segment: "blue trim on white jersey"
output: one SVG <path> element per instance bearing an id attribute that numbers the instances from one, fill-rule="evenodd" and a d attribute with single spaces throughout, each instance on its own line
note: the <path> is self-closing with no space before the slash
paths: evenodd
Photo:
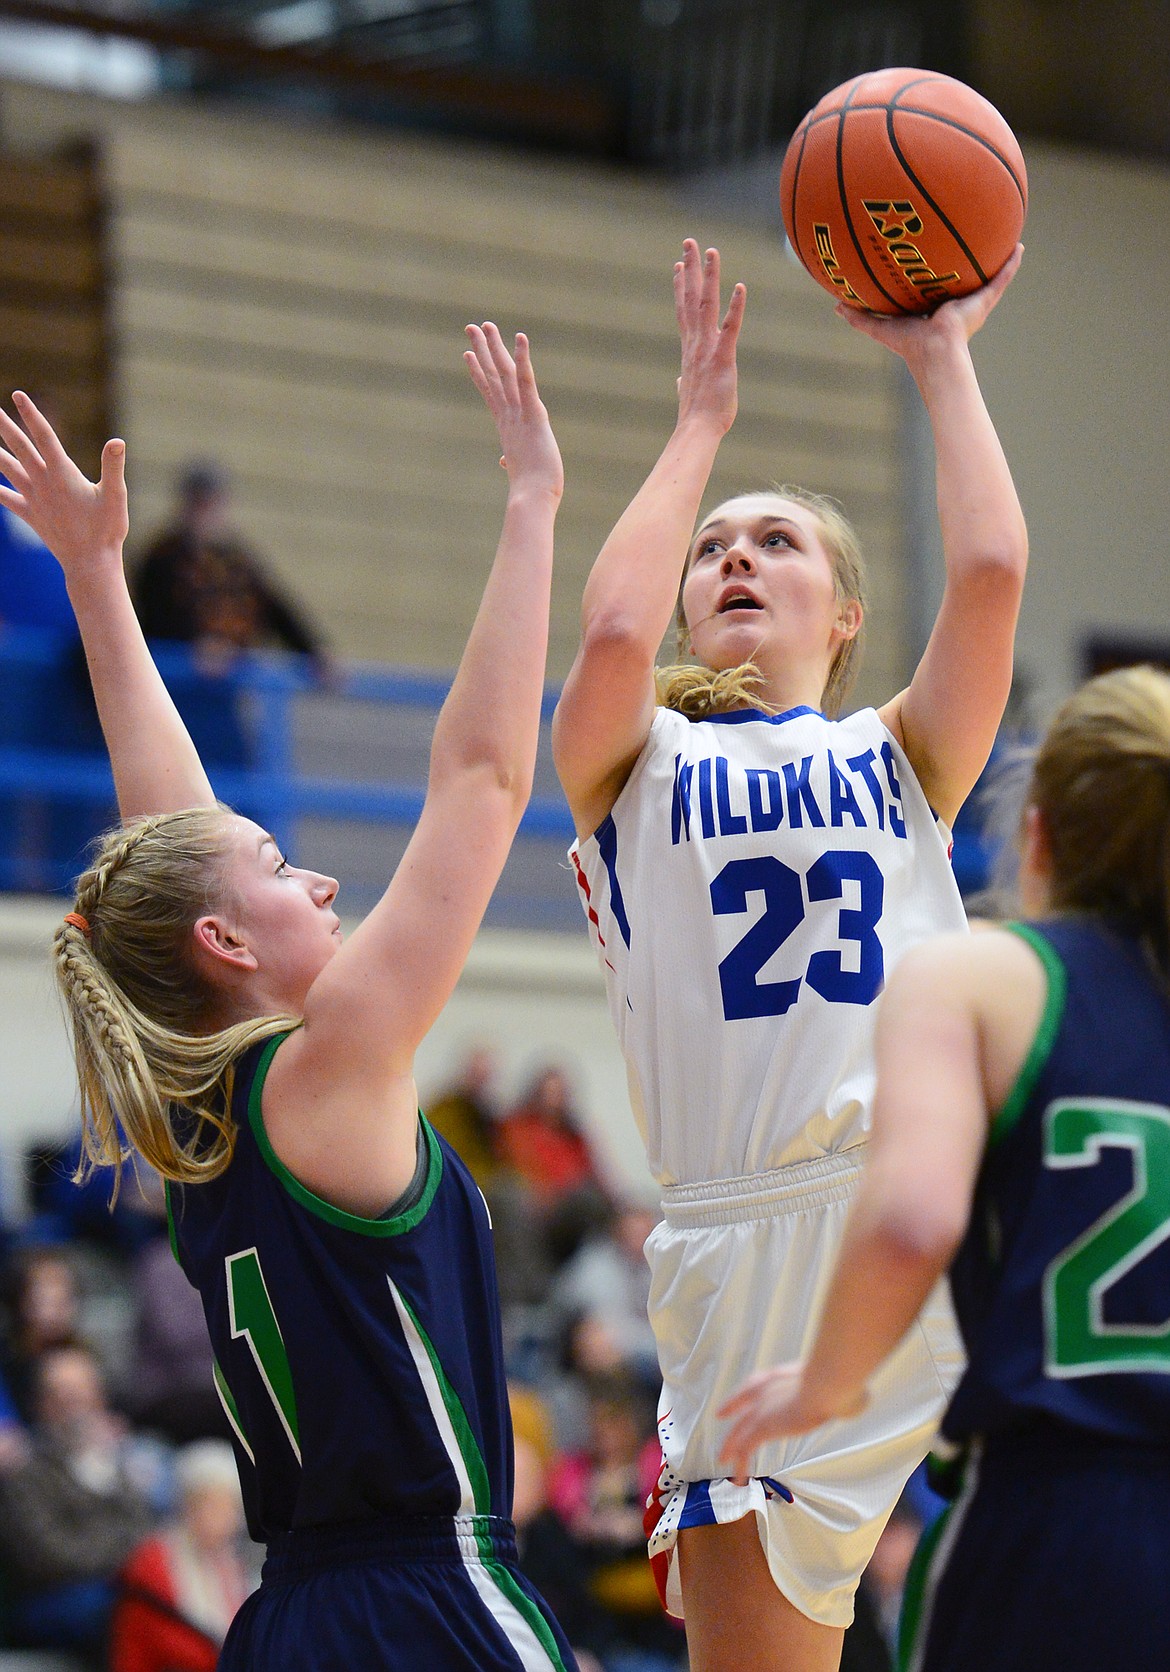
<path id="1" fill-rule="evenodd" d="M 688 1484 L 685 1502 L 678 1523 L 678 1529 L 717 1524 L 717 1517 L 710 1498 L 710 1482 L 703 1480 Z"/>
<path id="2" fill-rule="evenodd" d="M 617 925 L 628 949 L 631 943 L 630 929 L 616 868 L 617 850 L 617 831 L 612 812 L 602 822 L 595 833 L 599 853 L 606 867 L 609 879 L 611 908 Z"/>
<path id="3" fill-rule="evenodd" d="M 801 705 L 781 713 L 775 714 L 749 709 L 709 714 L 696 719 L 692 719 L 692 723 L 739 724 L 750 722 L 762 722 L 773 725 L 778 725 L 803 716 L 812 715 L 822 719 L 826 717 L 823 712 L 809 705 Z"/>

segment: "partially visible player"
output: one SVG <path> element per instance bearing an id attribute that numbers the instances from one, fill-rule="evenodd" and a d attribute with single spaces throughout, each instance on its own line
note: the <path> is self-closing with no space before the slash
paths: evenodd
<path id="1" fill-rule="evenodd" d="M 845 309 L 848 321 L 899 354 L 916 380 L 932 425 L 947 582 L 934 633 L 909 685 L 883 706 L 836 719 L 863 623 L 859 552 L 845 519 L 822 499 L 793 490 L 739 496 L 694 522 L 720 442 L 736 415 L 736 348 L 745 298 L 738 285 L 721 321 L 718 253 L 687 241 L 674 280 L 682 359 L 677 426 L 657 464 L 604 545 L 585 588 L 581 647 L 556 712 L 553 747 L 579 836 L 573 854 L 653 1171 L 663 1188 L 663 1220 L 650 1236 L 651 1310 L 664 1382 L 659 1424 L 665 1467 L 649 1526 L 651 1552 L 672 1611 L 685 1614 L 694 1672 L 829 1672 L 837 1666 L 859 1576 L 906 1478 L 926 1450 L 960 1360 L 953 1320 L 941 1296 L 889 1371 L 871 1412 L 826 1439 L 775 1442 L 760 1454 L 752 1481 L 736 1487 L 720 1465 L 717 1409 L 750 1371 L 803 1352 L 856 1184 L 870 1117 L 872 1004 L 889 969 L 918 940 L 966 922 L 948 859 L 948 827 L 985 763 L 1005 707 L 1026 558 L 1026 531 L 1006 461 L 980 392 L 968 347 L 1019 266 L 1019 252 L 992 284 L 923 318 L 879 319 Z M 655 659 L 677 600 L 696 663 L 655 681 Z"/>
<path id="2" fill-rule="evenodd" d="M 903 1665 L 918 1672 L 1148 1672 L 1170 1664 L 1170 1249 L 1170 677 L 1142 667 L 1093 679 L 1060 709 L 1039 750 L 1022 835 L 1021 903 L 1030 920 L 917 948 L 897 969 L 879 1006 L 877 1091 L 870 1153 L 814 1346 L 805 1363 L 759 1373 L 726 1404 L 725 1459 L 741 1475 L 765 1440 L 822 1428 L 828 1436 L 865 1403 L 868 1379 L 897 1344 L 948 1264 L 969 1363 L 942 1423 L 943 1442 L 963 1459 L 958 1498 L 921 1547 L 903 1615 Z"/>
<path id="3" fill-rule="evenodd" d="M 216 1358 L 216 1381 L 233 1428 L 250 1531 L 269 1547 L 262 1584 L 234 1620 L 220 1663 L 225 1672 L 318 1672 L 352 1667 L 504 1672 L 571 1667 L 571 1651 L 514 1563 L 511 1436 L 488 1210 L 469 1173 L 418 1114 L 413 1055 L 454 988 L 531 791 L 543 685 L 554 523 L 564 477 L 523 336 L 512 358 L 492 324 L 469 328 L 468 370 L 497 423 L 509 484 L 502 537 L 455 681 L 435 726 L 425 807 L 387 892 L 342 946 L 332 878 L 295 866 L 269 833 L 220 806 L 147 651 L 127 594 L 121 556 L 127 525 L 122 442 L 107 442 L 98 486 L 83 478 L 28 398 L 14 397 L 26 430 L 2 416 L 0 466 L 13 485 L 0 499 L 38 531 L 61 562 L 83 638 L 124 822 L 103 843 L 55 940 L 57 972 L 73 1031 L 89 1157 L 120 1165 L 119 1119 L 137 1153 L 167 1177 L 175 1254 L 202 1296 Z"/>

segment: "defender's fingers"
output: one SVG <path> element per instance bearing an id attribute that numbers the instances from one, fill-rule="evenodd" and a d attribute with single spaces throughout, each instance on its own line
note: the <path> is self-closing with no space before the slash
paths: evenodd
<path id="1" fill-rule="evenodd" d="M 517 332 L 515 339 L 514 363 L 518 380 L 525 393 L 536 391 L 536 379 L 531 357 L 530 343 L 525 333 Z"/>
<path id="2" fill-rule="evenodd" d="M 26 503 L 22 496 L 13 489 L 0 483 L 0 504 L 19 516 L 23 518 L 27 509 Z"/>
<path id="3" fill-rule="evenodd" d="M 120 438 L 112 438 L 105 443 L 102 451 L 99 484 L 102 488 L 117 489 L 124 487 L 125 442 Z"/>
<path id="4" fill-rule="evenodd" d="M 20 413 L 23 422 L 43 460 L 69 459 L 51 425 L 24 391 L 16 390 L 13 395 L 13 399 Z"/>
<path id="5" fill-rule="evenodd" d="M 738 282 L 731 293 L 728 307 L 721 326 L 721 333 L 729 337 L 733 341 L 737 338 L 744 315 L 746 304 L 746 286 Z"/>
<path id="6" fill-rule="evenodd" d="M 683 262 L 679 261 L 674 264 L 672 279 L 672 287 L 676 319 L 678 325 L 681 331 L 684 324 L 685 294 L 685 271 Z"/>
<path id="7" fill-rule="evenodd" d="M 729 1432 L 721 1449 L 720 1458 L 731 1462 L 733 1466 L 741 1470 L 745 1469 L 749 1458 L 757 1447 L 760 1437 L 758 1430 L 759 1425 L 756 1419 L 748 1417 L 740 1420 Z"/>
<path id="8" fill-rule="evenodd" d="M 727 1418 L 749 1406 L 757 1396 L 758 1390 L 772 1378 L 774 1372 L 770 1369 L 761 1369 L 752 1373 L 715 1413 L 718 1418 Z"/>
<path id="9" fill-rule="evenodd" d="M 26 471 L 22 463 L 5 449 L 0 448 L 0 471 L 15 488 L 26 489 L 31 485 Z"/>
<path id="10" fill-rule="evenodd" d="M 28 468 L 43 467 L 44 462 L 28 433 L 0 408 L 0 437 L 11 455 L 15 455 Z"/>
<path id="11" fill-rule="evenodd" d="M 500 401 L 507 399 L 507 391 L 497 356 L 493 349 L 493 335 L 498 338 L 498 333 L 490 321 L 481 326 L 475 327 L 473 338 L 481 371 L 485 379 L 494 411 Z"/>
<path id="12" fill-rule="evenodd" d="M 719 301 L 720 275 L 720 259 L 718 250 L 712 247 L 706 250 L 702 264 L 699 306 L 704 314 L 717 313 Z"/>
<path id="13" fill-rule="evenodd" d="M 688 319 L 693 318 L 699 306 L 702 284 L 702 275 L 698 246 L 695 240 L 689 238 L 684 240 L 682 286 L 684 308 Z"/>
<path id="14" fill-rule="evenodd" d="M 498 328 L 492 321 L 486 321 L 483 326 L 484 336 L 493 367 L 502 387 L 510 382 L 516 373 L 513 360 Z"/>
<path id="15" fill-rule="evenodd" d="M 473 323 L 466 326 L 466 334 L 472 344 L 472 348 L 480 373 L 488 383 L 494 386 L 498 383 L 498 375 L 493 361 L 489 342 L 482 327 Z"/>
<path id="16" fill-rule="evenodd" d="M 464 362 L 474 385 L 485 399 L 489 399 L 491 391 L 478 357 L 473 350 L 466 350 L 463 355 Z"/>

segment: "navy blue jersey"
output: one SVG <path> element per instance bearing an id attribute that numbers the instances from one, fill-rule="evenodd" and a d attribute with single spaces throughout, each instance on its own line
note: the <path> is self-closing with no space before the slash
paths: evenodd
<path id="1" fill-rule="evenodd" d="M 976 1188 L 970 1224 L 951 1270 L 951 1289 L 970 1362 L 941 1426 L 952 1442 L 1051 1422 L 1124 1442 L 1166 1445 L 1170 1439 L 1170 1004 L 1137 945 L 1096 920 L 1072 917 L 1013 927 L 1042 957 L 1049 985 L 1044 1015 L 1016 1086 L 993 1127 Z"/>
<path id="2" fill-rule="evenodd" d="M 320 1200 L 291 1176 L 270 1148 L 261 1117 L 262 1083 L 283 1034 L 251 1049 L 238 1063 L 232 1106 L 238 1134 L 231 1165 L 211 1183 L 169 1189 L 174 1252 L 201 1295 L 215 1356 L 215 1375 L 235 1435 L 249 1531 L 263 1543 L 292 1530 L 372 1518 L 511 1515 L 512 1446 L 489 1215 L 481 1193 L 454 1152 L 423 1122 L 428 1156 L 425 1185 L 416 1204 L 396 1217 L 367 1220 Z"/>

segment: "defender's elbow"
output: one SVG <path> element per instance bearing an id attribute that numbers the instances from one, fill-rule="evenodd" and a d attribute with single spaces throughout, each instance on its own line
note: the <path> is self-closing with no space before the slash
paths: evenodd
<path id="1" fill-rule="evenodd" d="M 881 1217 L 879 1235 L 888 1255 L 898 1263 L 921 1271 L 940 1272 L 948 1267 L 958 1248 L 967 1226 L 968 1212 L 966 1204 L 947 1200 L 946 1192 L 938 1192 L 889 1206 Z"/>

